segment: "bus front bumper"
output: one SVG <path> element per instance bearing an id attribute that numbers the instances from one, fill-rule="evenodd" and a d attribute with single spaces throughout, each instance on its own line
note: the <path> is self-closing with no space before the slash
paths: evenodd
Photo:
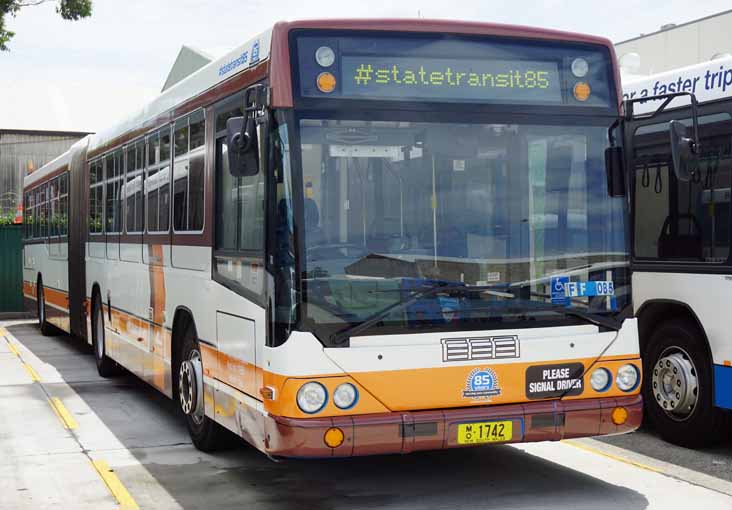
<path id="1" fill-rule="evenodd" d="M 273 416 L 266 417 L 265 451 L 272 457 L 342 457 L 411 452 L 469 446 L 458 443 L 458 424 L 487 421 L 512 421 L 513 436 L 509 443 L 548 441 L 631 432 L 640 426 L 642 418 L 642 396 L 634 395 L 626 397 L 612 397 L 596 399 L 559 400 L 492 406 L 426 411 L 410 411 L 368 415 L 298 419 Z M 342 430 L 344 438 L 340 446 L 331 449 L 325 442 L 325 432 L 334 427 Z M 621 407 L 627 411 L 627 419 L 620 425 L 613 424 L 612 411 Z"/>

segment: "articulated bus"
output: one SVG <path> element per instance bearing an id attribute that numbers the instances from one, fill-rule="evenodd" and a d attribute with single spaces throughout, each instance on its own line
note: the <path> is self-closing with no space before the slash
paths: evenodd
<path id="1" fill-rule="evenodd" d="M 172 87 L 123 123 L 87 138 L 25 180 L 26 225 L 24 291 L 45 333 L 54 326 L 90 342 L 101 376 L 112 376 L 123 367 L 178 402 L 194 444 L 203 451 L 218 448 L 227 428 L 273 458 L 351 456 L 612 434 L 633 431 L 642 419 L 641 367 L 636 320 L 632 317 L 626 202 L 605 155 L 617 143 L 621 98 L 619 75 L 611 42 L 601 38 L 512 26 L 428 20 L 328 20 L 280 23 Z"/>
<path id="2" fill-rule="evenodd" d="M 732 183 L 732 59 L 728 57 L 623 83 L 625 99 L 636 100 L 660 94 L 678 94 L 662 109 L 660 100 L 638 102 L 633 106 L 637 118 L 625 126 L 629 160 L 633 238 L 632 242 L 633 300 L 637 317 L 646 378 L 643 386 L 646 414 L 665 439 L 691 448 L 710 443 L 722 437 L 732 404 L 732 340 L 729 336 L 730 319 L 726 319 L 725 304 L 732 296 L 732 260 L 730 252 L 732 229 L 730 198 Z M 668 126 L 671 120 L 688 127 L 690 136 L 696 117 L 698 150 L 689 175 L 679 177 L 672 155 Z"/>

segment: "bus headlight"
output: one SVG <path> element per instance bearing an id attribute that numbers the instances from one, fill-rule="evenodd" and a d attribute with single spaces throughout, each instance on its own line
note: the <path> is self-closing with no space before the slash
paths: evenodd
<path id="1" fill-rule="evenodd" d="M 590 382 L 591 386 L 595 391 L 600 392 L 606 391 L 610 385 L 611 379 L 611 374 L 607 369 L 603 368 L 596 368 L 592 373 L 590 378 Z"/>
<path id="2" fill-rule="evenodd" d="M 299 408 L 304 412 L 308 414 L 313 414 L 322 410 L 326 403 L 328 396 L 327 391 L 323 385 L 317 382 L 307 382 L 297 391 L 297 403 Z"/>
<path id="3" fill-rule="evenodd" d="M 639 371 L 634 365 L 626 364 L 619 368 L 616 378 L 616 383 L 619 389 L 623 391 L 631 391 L 636 388 L 639 380 Z"/>
<path id="4" fill-rule="evenodd" d="M 344 410 L 349 409 L 354 406 L 358 398 L 358 391 L 355 386 L 349 383 L 343 383 L 336 388 L 333 395 L 333 402 L 338 408 Z"/>

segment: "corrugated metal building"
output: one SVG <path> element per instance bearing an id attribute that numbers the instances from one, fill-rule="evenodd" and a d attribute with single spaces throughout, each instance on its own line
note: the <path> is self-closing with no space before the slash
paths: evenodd
<path id="1" fill-rule="evenodd" d="M 88 133 L 74 132 L 43 131 L 13 130 L 0 129 L 0 217 L 15 216 L 19 202 L 22 196 L 22 185 L 24 176 L 40 167 L 66 151 L 78 140 L 84 137 Z"/>

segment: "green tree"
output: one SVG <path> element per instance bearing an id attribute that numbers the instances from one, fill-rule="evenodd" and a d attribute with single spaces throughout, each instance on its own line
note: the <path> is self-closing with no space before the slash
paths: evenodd
<path id="1" fill-rule="evenodd" d="M 14 17 L 21 8 L 38 5 L 49 2 L 57 2 L 56 11 L 64 20 L 77 20 L 91 16 L 92 12 L 92 0 L 0 0 L 0 51 L 8 51 L 7 43 L 11 40 L 15 33 L 7 29 L 5 24 L 7 14 Z"/>

